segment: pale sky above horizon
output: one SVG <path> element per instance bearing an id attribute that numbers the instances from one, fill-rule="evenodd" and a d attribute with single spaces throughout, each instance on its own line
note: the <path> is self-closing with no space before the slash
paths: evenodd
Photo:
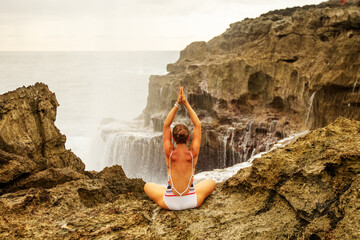
<path id="1" fill-rule="evenodd" d="M 247 17 L 253 18 L 272 10 L 324 2 L 324 0 L 261 0 L 255 1 L 245 0 L 121 0 L 0 0 L 0 51 L 59 51 L 118 50 L 181 50 L 194 41 L 207 41 L 225 31 L 230 24 L 241 20 Z"/>

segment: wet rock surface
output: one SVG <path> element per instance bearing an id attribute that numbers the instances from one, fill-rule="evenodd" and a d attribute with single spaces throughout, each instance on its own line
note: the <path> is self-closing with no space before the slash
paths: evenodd
<path id="1" fill-rule="evenodd" d="M 167 66 L 168 75 L 150 77 L 148 103 L 143 115 L 148 125 L 152 124 L 155 130 L 161 131 L 165 117 L 176 101 L 179 85 L 184 86 L 189 100 L 202 121 L 203 131 L 201 151 L 199 158 L 199 170 L 207 170 L 215 168 L 222 168 L 247 159 L 252 155 L 265 150 L 278 140 L 292 133 L 324 126 L 334 121 L 339 115 L 354 119 L 360 120 L 360 37 L 360 5 L 359 1 L 349 1 L 343 6 L 339 5 L 339 1 L 333 0 L 319 4 L 273 11 L 254 19 L 248 19 L 234 23 L 222 34 L 207 42 L 194 42 L 181 51 L 178 61 Z M 180 112 L 180 122 L 187 118 L 183 108 Z"/>

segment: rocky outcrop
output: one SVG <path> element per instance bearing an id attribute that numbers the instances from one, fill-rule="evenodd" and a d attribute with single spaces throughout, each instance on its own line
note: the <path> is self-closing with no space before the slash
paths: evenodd
<path id="1" fill-rule="evenodd" d="M 324 128 L 318 129 L 282 148 L 274 150 L 253 161 L 253 166 L 241 170 L 227 181 L 218 185 L 215 191 L 200 208 L 183 211 L 170 211 L 161 209 L 143 194 L 143 180 L 126 178 L 120 166 L 114 166 L 99 172 L 85 172 L 86 177 L 68 181 L 46 189 L 38 185 L 0 196 L 0 239 L 175 239 L 359 239 L 360 235 L 360 122 L 339 117 L 335 122 Z"/>
<path id="2" fill-rule="evenodd" d="M 360 2 L 356 0 L 347 2 L 342 6 L 335 0 L 321 4 L 273 11 L 254 19 L 248 19 L 234 23 L 222 34 L 207 42 L 194 42 L 181 51 L 179 60 L 167 66 L 168 74 L 163 76 L 154 76 L 150 77 L 148 102 L 143 114 L 147 124 L 153 124 L 155 130 L 161 131 L 163 121 L 176 100 L 179 86 L 184 86 L 189 100 L 199 115 L 203 124 L 203 138 L 199 163 L 199 169 L 205 170 L 227 166 L 245 160 L 255 153 L 265 150 L 277 140 L 294 132 L 325 126 L 336 119 L 339 115 L 360 120 L 360 90 Z M 180 113 L 185 118 L 183 109 Z"/>
<path id="3" fill-rule="evenodd" d="M 78 173 L 84 172 L 85 164 L 74 154 L 69 150 L 65 150 L 65 145 L 66 137 L 59 132 L 54 123 L 56 119 L 56 110 L 58 103 L 54 93 L 50 92 L 47 86 L 43 84 L 38 83 L 33 86 L 20 88 L 16 90 L 0 96 L 0 171 L 1 175 L 0 180 L 0 194 L 5 192 L 12 191 L 26 187 L 41 185 L 52 186 L 56 185 L 57 180 L 53 181 L 56 177 L 61 183 L 68 179 L 79 179 Z M 50 179 L 46 182 L 42 182 L 46 177 Z"/>
<path id="4" fill-rule="evenodd" d="M 336 121 L 325 128 L 318 129 L 307 135 L 295 143 L 267 154 L 253 162 L 253 166 L 241 171 L 224 184 L 224 189 L 232 191 L 259 193 L 267 195 L 267 205 L 258 211 L 261 213 L 267 212 L 274 208 L 279 209 L 283 203 L 295 214 L 293 221 L 305 232 L 299 236 L 312 239 L 355 239 L 360 237 L 360 230 L 345 232 L 357 225 L 360 209 L 353 211 L 360 203 L 359 187 L 360 173 L 360 151 L 358 147 L 360 143 L 360 122 L 353 121 L 339 117 Z M 355 222 L 350 223 L 349 218 Z M 343 203 L 347 205 L 344 209 Z M 344 230 L 346 224 L 349 224 Z"/>
<path id="5" fill-rule="evenodd" d="M 38 83 L 33 86 L 20 88 L 0 96 L 0 200 L 0 239 L 56 239 L 64 236 L 68 239 L 78 238 L 79 233 L 69 234 L 73 226 L 64 219 L 73 218 L 76 222 L 78 218 L 77 214 L 81 213 L 85 217 L 93 217 L 100 213 L 92 212 L 96 207 L 122 200 L 128 204 L 132 204 L 132 199 L 136 201 L 144 200 L 146 195 L 143 190 L 144 181 L 140 179 L 128 179 L 120 166 L 114 166 L 104 169 L 100 172 L 89 172 L 84 170 L 85 165 L 75 154 L 65 148 L 66 137 L 62 135 L 55 125 L 57 101 L 54 93 L 50 92 L 45 84 Z M 119 214 L 116 204 L 110 212 Z M 105 234 L 109 229 L 100 232 Z M 128 218 L 134 217 L 129 213 Z"/>
<path id="6" fill-rule="evenodd" d="M 32 239 L 56 239 L 65 237 L 65 239 L 78 239 L 86 233 L 94 232 L 86 237 L 105 235 L 113 230 L 109 224 L 112 220 L 106 220 L 100 216 L 103 214 L 101 209 L 106 206 L 112 206 L 105 211 L 116 216 L 124 222 L 133 219 L 136 221 L 136 216 L 132 210 L 138 202 L 144 201 L 145 197 L 143 190 L 144 182 L 139 179 L 127 179 L 123 173 L 120 165 L 105 169 L 99 173 L 94 173 L 86 172 L 90 177 L 73 180 L 69 180 L 63 183 L 59 182 L 56 186 L 49 188 L 43 188 L 46 186 L 39 186 L 21 190 L 0 196 L 0 211 L 2 215 L 0 218 L 0 239 L 17 239 L 21 238 Z M 95 230 L 98 218 L 109 222 L 102 226 L 100 231 Z M 86 225 L 93 229 L 88 231 L 84 227 L 84 232 L 74 230 L 81 225 Z M 126 213 L 123 217 L 121 213 Z M 129 208 L 125 207 L 129 204 Z"/>

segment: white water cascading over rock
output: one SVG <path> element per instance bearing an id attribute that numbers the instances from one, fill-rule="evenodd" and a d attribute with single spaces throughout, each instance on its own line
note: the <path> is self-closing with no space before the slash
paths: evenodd
<path id="1" fill-rule="evenodd" d="M 118 165 L 122 166 L 127 177 L 132 178 L 142 178 L 144 181 L 160 183 L 165 183 L 167 180 L 167 174 L 162 141 L 162 132 L 155 132 L 148 128 L 142 128 L 143 123 L 141 121 L 134 125 L 127 123 L 121 123 L 115 121 L 103 125 L 99 128 L 97 136 L 95 137 L 96 141 L 93 145 L 93 159 L 99 162 L 95 168 L 102 169 L 107 166 Z"/>
<path id="2" fill-rule="evenodd" d="M 220 168 L 225 168 L 227 165 L 227 160 L 228 158 L 233 165 L 235 161 L 236 163 L 235 155 L 235 151 L 233 142 L 234 136 L 234 132 L 235 128 L 233 127 L 229 127 L 224 135 L 219 135 L 218 139 L 222 146 L 222 147 L 219 148 L 219 162 Z M 230 152 L 230 155 L 229 153 L 227 157 L 227 152 Z M 230 142 L 229 140 L 230 138 Z"/>
<path id="3" fill-rule="evenodd" d="M 288 129 L 278 129 L 277 120 L 265 120 L 259 123 L 254 121 L 254 119 L 244 118 L 233 122 L 231 125 L 220 126 L 219 129 L 207 129 L 206 122 L 203 128 L 202 145 L 199 156 L 197 170 L 198 172 L 227 168 L 239 163 L 247 161 L 255 155 L 261 152 L 267 151 L 278 141 L 288 136 L 283 131 Z"/>

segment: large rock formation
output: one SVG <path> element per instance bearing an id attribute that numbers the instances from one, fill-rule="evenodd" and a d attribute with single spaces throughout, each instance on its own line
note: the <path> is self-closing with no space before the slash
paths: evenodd
<path id="1" fill-rule="evenodd" d="M 49 175 L 50 180 L 56 176 L 59 179 L 79 179 L 77 172 L 83 172 L 85 167 L 84 163 L 70 151 L 65 149 L 65 145 L 66 137 L 60 133 L 54 124 L 56 117 L 56 110 L 58 103 L 54 93 L 50 92 L 47 86 L 43 84 L 38 83 L 31 87 L 24 87 L 0 96 L 0 193 L 11 191 L 25 187 L 46 185 L 53 186 L 53 183 L 39 181 L 39 179 L 44 179 L 44 175 Z M 61 168 L 67 168 L 67 170 L 61 170 Z"/>
<path id="2" fill-rule="evenodd" d="M 214 38 L 208 42 L 195 42 L 186 47 L 181 53 L 178 61 L 167 66 L 169 73 L 163 76 L 154 76 L 150 77 L 148 102 L 143 114 L 147 124 L 153 124 L 155 130 L 161 131 L 164 119 L 176 100 L 179 86 L 185 86 L 188 99 L 199 115 L 203 124 L 203 139 L 198 169 L 206 170 L 216 168 L 222 168 L 247 159 L 255 153 L 266 150 L 277 140 L 294 132 L 322 127 L 333 121 L 340 115 L 355 119 L 360 119 L 360 2 L 356 0 L 348 1 L 343 7 L 335 0 L 321 4 L 273 11 L 254 19 L 248 19 L 234 23 L 221 35 Z M 181 115 L 187 115 L 182 110 Z"/>
<path id="3" fill-rule="evenodd" d="M 339 117 L 335 122 L 324 128 L 318 129 L 300 139 L 295 143 L 273 151 L 254 161 L 252 167 L 240 171 L 224 184 L 224 188 L 232 192 L 259 194 L 267 196 L 266 203 L 256 214 L 263 214 L 274 209 L 282 212 L 281 207 L 286 205 L 287 217 L 292 216 L 290 227 L 301 230 L 296 237 L 303 237 L 313 239 L 356 239 L 360 237 L 360 230 L 355 228 L 359 228 L 360 198 L 360 151 L 359 147 L 360 141 L 360 122 L 350 120 Z"/>
<path id="4" fill-rule="evenodd" d="M 143 191 L 144 181 L 139 179 L 128 179 L 120 166 L 115 166 L 103 169 L 100 173 L 84 171 L 85 165 L 75 154 L 65 148 L 66 137 L 55 127 L 56 111 L 58 104 L 55 94 L 51 92 L 45 84 L 38 83 L 33 86 L 20 88 L 0 96 L 0 210 L 1 214 L 0 221 L 0 239 L 7 239 L 28 238 L 46 239 L 58 238 L 56 233 L 68 235 L 68 226 L 63 224 L 63 218 L 74 216 L 74 212 L 88 214 L 83 208 L 92 208 L 100 204 L 111 203 L 123 197 L 128 203 L 130 199 L 144 199 L 145 195 Z M 53 228 L 44 231 L 41 226 L 46 226 L 50 222 L 54 222 Z"/>

